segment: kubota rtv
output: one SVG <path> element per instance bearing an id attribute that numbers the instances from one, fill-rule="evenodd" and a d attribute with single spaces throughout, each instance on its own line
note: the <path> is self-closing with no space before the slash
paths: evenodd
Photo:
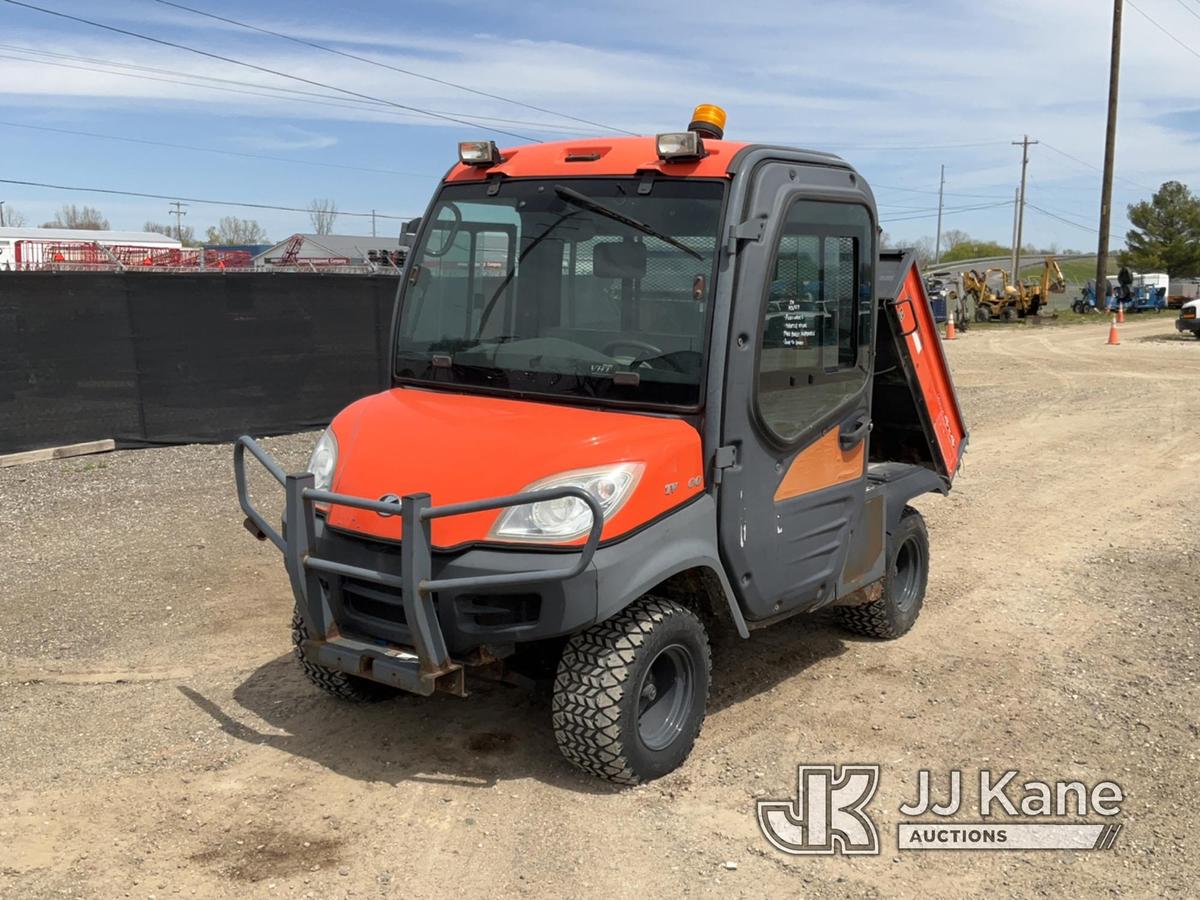
<path id="1" fill-rule="evenodd" d="M 565 757 L 598 776 L 627 784 L 661 776 L 684 762 L 701 728 L 711 679 L 708 631 L 724 621 L 743 635 L 800 612 L 835 606 L 845 627 L 877 638 L 895 638 L 910 629 L 922 605 L 930 557 L 925 523 L 907 501 L 922 493 L 949 490 L 967 437 L 920 275 L 911 260 L 880 253 L 876 204 L 866 181 L 842 159 L 824 153 L 722 140 L 723 112 L 700 106 L 688 131 L 643 137 L 594 138 L 500 149 L 490 142 L 465 142 L 421 222 L 403 272 L 390 333 L 391 386 L 340 411 L 318 442 L 307 472 L 288 475 L 248 436 L 235 445 L 236 482 L 249 529 L 281 548 L 296 601 L 293 635 L 299 662 L 314 684 L 346 700 L 366 700 L 396 690 L 464 693 L 470 666 L 501 666 L 554 673 L 553 729 Z M 282 529 L 269 524 L 249 500 L 244 467 L 247 449 L 280 481 L 287 495 Z"/>

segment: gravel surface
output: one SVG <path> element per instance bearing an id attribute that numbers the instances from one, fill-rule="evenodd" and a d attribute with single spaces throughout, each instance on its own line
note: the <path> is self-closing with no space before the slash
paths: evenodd
<path id="1" fill-rule="evenodd" d="M 1175 337 L 1169 317 L 1130 317 L 1119 347 L 1105 347 L 1105 325 L 974 330 L 947 347 L 973 434 L 965 468 L 951 496 L 918 501 L 929 520 L 934 562 L 925 609 L 913 633 L 892 644 L 850 638 L 819 617 L 794 619 L 742 641 L 717 634 L 712 709 L 692 757 L 681 770 L 646 787 L 619 791 L 577 773 L 555 751 L 545 694 L 479 681 L 470 698 L 403 698 L 364 708 L 342 705 L 309 687 L 289 655 L 290 594 L 276 554 L 244 533 L 233 490 L 228 445 L 134 451 L 0 469 L 0 615 L 0 897 L 399 897 L 439 893 L 572 896 L 807 895 L 820 897 L 1097 895 L 1192 896 L 1200 879 L 1200 854 L 1193 831 L 1200 715 L 1197 681 L 1200 587 L 1195 473 L 1200 465 L 1200 431 L 1193 399 L 1200 370 L 1200 343 Z M 1023 777 L 1119 781 L 1126 792 L 1119 843 L 1108 852 L 918 853 L 895 850 L 897 806 L 913 797 L 917 769 L 1020 769 Z M 756 829 L 754 800 L 793 796 L 798 762 L 879 762 L 884 772 L 872 809 L 884 842 L 882 857 L 794 858 L 773 851 Z M 267 440 L 288 468 L 304 465 L 314 434 Z"/>

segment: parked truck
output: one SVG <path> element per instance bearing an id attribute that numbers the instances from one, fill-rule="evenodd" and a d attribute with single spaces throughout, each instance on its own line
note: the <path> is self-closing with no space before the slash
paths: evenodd
<path id="1" fill-rule="evenodd" d="M 1191 333 L 1195 337 L 1200 338 L 1200 319 L 1198 315 L 1200 311 L 1200 299 L 1186 301 L 1183 305 L 1175 324 L 1178 331 Z"/>
<path id="2" fill-rule="evenodd" d="M 469 672 L 508 670 L 553 676 L 552 721 L 557 743 L 570 762 L 604 779 L 631 784 L 659 777 L 683 763 L 701 730 L 710 686 L 710 631 L 727 626 L 743 637 L 794 615 L 829 607 L 848 630 L 877 639 L 896 639 L 911 629 L 922 607 L 930 565 L 929 534 L 912 498 L 950 489 L 968 438 L 919 270 L 910 257 L 880 252 L 876 203 L 866 180 L 842 159 L 820 152 L 724 140 L 724 112 L 700 106 L 687 131 L 642 137 L 598 138 L 499 149 L 490 141 L 466 141 L 417 228 L 391 324 L 390 387 L 347 406 L 318 440 L 307 470 L 289 475 L 249 436 L 234 446 L 237 488 L 249 531 L 280 549 L 295 598 L 292 632 L 298 662 L 314 685 L 346 701 L 372 700 L 396 691 L 466 693 Z M 255 507 L 247 488 L 247 452 L 267 469 L 285 493 L 284 522 L 273 525 Z"/>

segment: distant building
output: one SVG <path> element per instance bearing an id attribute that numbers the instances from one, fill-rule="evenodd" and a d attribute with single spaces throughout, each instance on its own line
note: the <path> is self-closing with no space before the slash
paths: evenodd
<path id="1" fill-rule="evenodd" d="M 0 271 L 36 270 L 57 264 L 67 264 L 95 257 L 101 248 L 120 251 L 123 255 L 155 252 L 182 248 L 181 241 L 155 232 L 76 229 L 6 227 L 0 229 Z"/>
<path id="2" fill-rule="evenodd" d="M 365 266 L 372 264 L 387 266 L 396 265 L 402 261 L 402 248 L 398 237 L 376 237 L 351 235 L 322 235 L 297 233 L 254 256 L 253 263 L 255 267 L 289 266 L 308 267 L 351 266 Z"/>

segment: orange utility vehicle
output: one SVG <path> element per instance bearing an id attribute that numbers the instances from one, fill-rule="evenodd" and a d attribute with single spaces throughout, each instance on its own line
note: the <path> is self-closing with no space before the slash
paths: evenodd
<path id="1" fill-rule="evenodd" d="M 250 531 L 280 547 L 296 600 L 293 636 L 300 664 L 314 684 L 346 700 L 368 700 L 394 691 L 466 693 L 466 670 L 477 665 L 554 677 L 552 716 L 556 740 L 568 760 L 603 778 L 628 784 L 659 777 L 683 763 L 704 721 L 710 674 L 709 632 L 724 623 L 742 635 L 798 613 L 834 606 L 845 627 L 876 638 L 897 638 L 912 626 L 922 605 L 928 571 L 928 535 L 912 497 L 949 490 L 968 437 L 920 274 L 911 259 L 880 253 L 876 205 L 866 181 L 844 161 L 825 153 L 723 140 L 724 112 L 700 106 L 688 131 L 643 137 L 595 138 L 501 149 L 489 141 L 465 142 L 419 225 L 404 271 L 391 330 L 391 387 L 342 410 L 319 440 L 306 473 L 287 474 L 248 436 L 235 447 L 237 486 Z M 258 512 L 246 491 L 247 450 L 284 486 L 284 525 L 277 529 Z"/>

